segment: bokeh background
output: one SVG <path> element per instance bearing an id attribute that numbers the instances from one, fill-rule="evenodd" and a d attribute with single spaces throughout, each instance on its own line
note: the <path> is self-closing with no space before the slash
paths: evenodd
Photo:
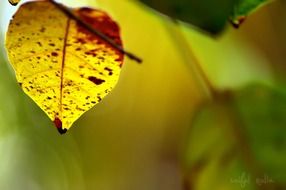
<path id="1" fill-rule="evenodd" d="M 178 24 L 135 1 L 101 0 L 67 0 L 62 2 L 71 6 L 93 6 L 107 11 L 120 25 L 125 48 L 144 59 L 143 64 L 139 65 L 130 60 L 126 59 L 118 85 L 103 101 L 80 118 L 66 135 L 60 135 L 46 115 L 22 92 L 15 79 L 14 72 L 8 62 L 4 46 L 5 34 L 9 20 L 17 8 L 9 6 L 8 1 L 1 0 L 0 7 L 1 50 L 0 55 L 0 190 L 137 190 L 204 190 L 273 189 L 282 190 L 286 189 L 286 88 L 285 83 L 286 65 L 285 61 L 286 45 L 286 1 L 278 0 L 252 14 L 238 30 L 228 26 L 223 33 L 215 37 L 208 35 L 183 23 Z"/>

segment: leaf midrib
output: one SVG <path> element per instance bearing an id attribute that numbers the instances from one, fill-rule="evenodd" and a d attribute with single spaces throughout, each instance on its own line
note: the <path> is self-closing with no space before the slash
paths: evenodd
<path id="1" fill-rule="evenodd" d="M 61 80 L 60 85 L 60 100 L 59 104 L 60 108 L 59 109 L 61 116 L 60 120 L 63 122 L 62 120 L 63 118 L 62 119 L 63 111 L 62 103 L 63 95 L 63 85 L 64 69 L 65 65 L 66 51 L 68 36 L 69 35 L 70 23 L 71 20 L 68 16 L 65 32 L 64 41 L 62 55 L 61 73 L 60 80 Z"/>

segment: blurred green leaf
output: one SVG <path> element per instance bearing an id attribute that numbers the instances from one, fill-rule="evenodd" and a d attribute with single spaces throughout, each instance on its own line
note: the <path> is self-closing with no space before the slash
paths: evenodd
<path id="1" fill-rule="evenodd" d="M 286 132 L 286 93 L 282 90 L 259 85 L 255 85 L 233 92 L 228 92 L 217 96 L 215 100 L 203 106 L 194 118 L 187 142 L 185 159 L 186 163 L 186 183 L 187 189 L 205 190 L 212 189 L 255 189 L 286 189 L 286 162 L 286 140 L 285 136 Z"/>
<path id="2" fill-rule="evenodd" d="M 236 27 L 240 27 L 238 26 L 243 22 L 246 17 L 247 16 L 258 8 L 267 3 L 271 1 L 269 0 L 239 0 L 235 6 L 234 5 L 233 13 L 231 16 L 231 20 L 232 24 Z"/>
<path id="3" fill-rule="evenodd" d="M 173 18 L 178 19 L 196 26 L 200 28 L 213 34 L 219 33 L 224 27 L 227 21 L 230 20 L 234 27 L 238 27 L 244 21 L 247 16 L 258 8 L 272 0 L 215 0 L 217 1 L 209 0 L 194 1 L 188 0 L 164 0 L 166 1 L 158 0 L 139 0 L 147 5 L 162 13 L 167 15 Z"/>
<path id="4" fill-rule="evenodd" d="M 142 2 L 159 11 L 173 18 L 181 20 L 185 22 L 190 23 L 214 34 L 220 32 L 224 27 L 230 15 L 237 0 L 202 0 L 198 1 L 182 0 L 141 0 Z"/>

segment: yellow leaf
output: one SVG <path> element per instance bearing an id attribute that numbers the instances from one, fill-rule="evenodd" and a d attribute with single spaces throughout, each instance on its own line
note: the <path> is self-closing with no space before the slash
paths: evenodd
<path id="1" fill-rule="evenodd" d="M 19 0 L 9 0 L 10 4 L 14 5 L 15 6 L 21 1 Z"/>
<path id="2" fill-rule="evenodd" d="M 117 83 L 123 61 L 123 54 L 111 46 L 70 18 L 60 10 L 53 4 L 47 1 L 39 1 L 23 4 L 19 9 L 10 23 L 6 38 L 6 45 L 9 59 L 16 73 L 16 77 L 20 85 L 26 94 L 30 96 L 48 116 L 54 122 L 60 133 L 66 132 L 71 126 L 81 115 L 103 99 Z M 115 22 L 105 13 L 101 11 L 88 8 L 80 8 L 73 11 L 83 20 L 122 46 L 119 34 L 119 28 Z"/>

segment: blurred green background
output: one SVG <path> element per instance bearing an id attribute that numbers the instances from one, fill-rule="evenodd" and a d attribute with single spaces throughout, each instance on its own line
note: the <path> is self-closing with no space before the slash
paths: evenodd
<path id="1" fill-rule="evenodd" d="M 232 190 L 245 189 L 253 190 L 267 189 L 286 190 L 286 90 L 285 83 L 286 66 L 285 62 L 286 42 L 286 2 L 278 0 L 260 9 L 249 17 L 238 31 L 228 26 L 223 33 L 216 37 L 209 36 L 184 23 L 177 24 L 136 1 L 126 0 L 87 0 L 83 1 L 73 0 L 65 0 L 65 4 L 73 6 L 95 6 L 108 12 L 120 24 L 124 45 L 126 49 L 143 58 L 144 62 L 140 65 L 126 59 L 118 85 L 103 101 L 80 118 L 66 135 L 60 136 L 46 115 L 22 92 L 15 79 L 14 72 L 8 62 L 4 47 L 4 38 L 7 25 L 16 8 L 12 7 L 5 1 L 0 1 L 1 35 L 0 70 L 0 190 L 6 190 L 140 190 Z M 208 9 L 220 9 L 220 4 L 216 4 Z"/>

